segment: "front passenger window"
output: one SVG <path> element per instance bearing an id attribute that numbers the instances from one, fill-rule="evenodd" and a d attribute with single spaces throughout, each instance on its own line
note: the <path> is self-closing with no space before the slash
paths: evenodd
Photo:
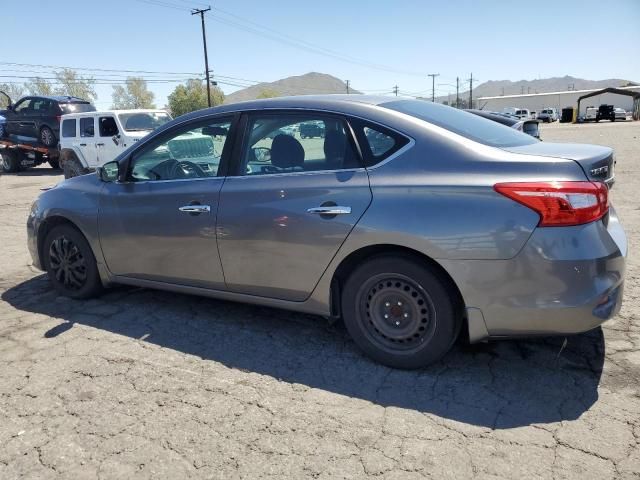
<path id="1" fill-rule="evenodd" d="M 229 132 L 231 125 L 229 120 L 208 123 L 197 127 L 185 128 L 171 133 L 149 149 L 134 157 L 130 172 L 131 181 L 161 181 L 213 177 L 217 176 L 222 154 Z"/>

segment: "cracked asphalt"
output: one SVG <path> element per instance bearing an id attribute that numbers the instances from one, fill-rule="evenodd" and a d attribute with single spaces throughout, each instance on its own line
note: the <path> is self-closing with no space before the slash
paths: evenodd
<path id="1" fill-rule="evenodd" d="M 459 345 L 439 363 L 421 371 L 405 372 L 377 365 L 360 355 L 341 324 L 331 325 L 319 317 L 144 289 L 117 288 L 92 301 L 74 301 L 55 295 L 43 274 L 31 268 L 26 245 L 25 222 L 31 202 L 43 188 L 63 179 L 59 173 L 44 167 L 0 178 L 0 388 L 0 479 L 217 478 L 221 479 L 290 478 L 471 478 L 640 479 L 640 308 L 639 263 L 635 248 L 640 238 L 640 122 L 542 126 L 544 141 L 601 143 L 617 150 L 617 180 L 612 197 L 629 237 L 630 248 L 624 305 L 620 314 L 601 329 L 567 339 L 559 338 L 499 342 L 470 346 Z"/>

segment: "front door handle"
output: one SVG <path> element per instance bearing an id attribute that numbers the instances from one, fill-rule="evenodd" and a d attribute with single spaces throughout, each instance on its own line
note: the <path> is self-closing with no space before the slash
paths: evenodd
<path id="1" fill-rule="evenodd" d="M 96 143 L 96 145 L 97 147 L 106 145 L 103 143 Z"/>
<path id="2" fill-rule="evenodd" d="M 324 206 L 309 208 L 306 213 L 309 213 L 323 215 L 332 215 L 351 214 L 351 207 L 345 206 L 339 206 Z"/>
<path id="3" fill-rule="evenodd" d="M 183 206 L 178 209 L 181 212 L 189 213 L 191 214 L 210 213 L 211 209 L 209 205 L 203 205 L 195 204 L 193 205 L 189 205 Z"/>
<path id="4" fill-rule="evenodd" d="M 88 146 L 87 145 L 86 143 L 80 143 L 79 146 L 84 147 Z"/>

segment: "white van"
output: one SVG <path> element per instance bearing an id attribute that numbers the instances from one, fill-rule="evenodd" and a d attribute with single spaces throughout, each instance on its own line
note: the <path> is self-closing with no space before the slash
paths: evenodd
<path id="1" fill-rule="evenodd" d="M 164 110 L 138 109 L 134 110 L 118 110 L 98 111 L 63 115 L 61 119 L 60 136 L 60 166 L 63 170 L 66 178 L 85 174 L 114 159 L 124 150 L 160 126 L 172 120 L 171 116 Z"/>
<path id="2" fill-rule="evenodd" d="M 529 110 L 527 109 L 517 109 L 515 112 L 515 116 L 523 120 L 527 120 L 531 118 L 531 114 Z"/>
<path id="3" fill-rule="evenodd" d="M 597 119 L 598 111 L 598 107 L 592 106 L 588 106 L 586 109 L 585 114 L 584 121 L 594 121 Z"/>

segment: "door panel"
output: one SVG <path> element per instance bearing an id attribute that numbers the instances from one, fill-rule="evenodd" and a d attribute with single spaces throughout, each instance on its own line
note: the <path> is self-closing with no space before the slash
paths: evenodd
<path id="1" fill-rule="evenodd" d="M 95 126 L 95 117 L 91 116 L 87 117 L 79 117 L 79 134 L 80 136 L 78 146 L 84 158 L 89 166 L 93 166 L 97 164 L 97 160 L 96 139 L 95 135 L 96 131 Z"/>
<path id="2" fill-rule="evenodd" d="M 215 223 L 219 192 L 225 178 L 213 177 L 204 179 L 133 183 L 106 183 L 102 194 L 99 216 L 99 232 L 102 249 L 108 268 L 113 274 L 158 281 L 209 288 L 224 288 L 224 282 L 215 237 Z M 180 208 L 195 203 L 210 206 L 210 212 L 198 214 L 180 211 Z"/>
<path id="3" fill-rule="evenodd" d="M 295 301 L 305 300 L 311 293 L 326 268 L 371 201 L 371 195 L 367 173 L 363 170 L 352 171 L 228 178 L 222 190 L 217 230 L 220 253 L 228 289 L 232 291 Z M 328 203 L 351 208 L 351 213 L 332 216 L 323 216 L 316 213 L 307 213 L 309 209 Z"/>

